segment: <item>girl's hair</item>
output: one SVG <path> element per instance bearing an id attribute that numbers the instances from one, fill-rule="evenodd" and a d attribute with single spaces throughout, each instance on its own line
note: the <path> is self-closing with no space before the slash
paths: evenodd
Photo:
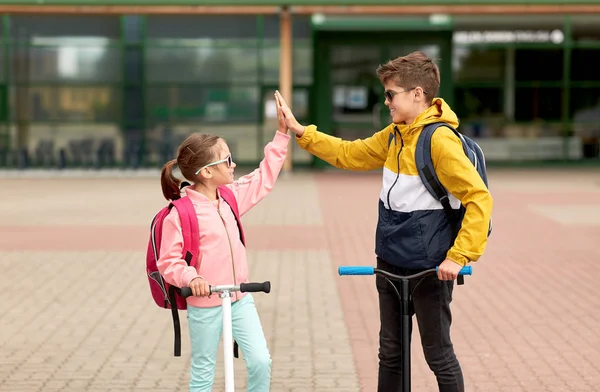
<path id="1" fill-rule="evenodd" d="M 202 167 L 210 163 L 215 161 L 217 155 L 214 147 L 220 139 L 218 136 L 195 133 L 186 138 L 180 146 L 178 150 L 178 156 L 164 165 L 161 172 L 161 186 L 164 197 L 168 200 L 175 200 L 180 198 L 180 181 L 173 173 L 174 166 L 177 165 L 185 179 L 193 183 L 198 183 L 197 175 L 194 173 Z"/>

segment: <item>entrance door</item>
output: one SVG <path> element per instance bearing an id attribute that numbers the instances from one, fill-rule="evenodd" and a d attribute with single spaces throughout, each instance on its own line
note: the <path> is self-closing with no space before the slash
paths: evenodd
<path id="1" fill-rule="evenodd" d="M 446 31 L 440 32 L 394 32 L 387 34 L 364 32 L 337 32 L 325 31 L 316 33 L 315 56 L 315 102 L 312 108 L 314 121 L 320 130 L 346 140 L 368 137 L 390 124 L 391 120 L 388 109 L 384 104 L 384 90 L 375 73 L 377 66 L 391 59 L 419 50 L 436 60 L 440 69 L 442 84 L 438 96 L 452 103 L 451 56 L 451 33 Z"/>

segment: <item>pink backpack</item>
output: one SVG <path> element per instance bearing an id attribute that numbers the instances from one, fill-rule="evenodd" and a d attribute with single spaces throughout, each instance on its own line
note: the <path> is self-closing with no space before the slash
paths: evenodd
<path id="1" fill-rule="evenodd" d="M 180 294 L 180 289 L 167 283 L 158 270 L 157 264 L 160 254 L 163 221 L 173 208 L 178 210 L 184 242 L 182 257 L 189 266 L 196 266 L 198 261 L 199 243 L 200 236 L 196 212 L 190 199 L 186 196 L 171 202 L 157 213 L 151 223 L 150 237 L 147 250 L 146 270 L 152 296 L 156 304 L 162 308 L 171 309 L 175 337 L 174 356 L 181 356 L 181 335 L 178 309 L 187 310 L 187 301 Z M 222 185 L 219 189 L 219 194 L 231 208 L 237 221 L 241 240 L 245 246 L 245 240 L 236 199 L 231 190 Z M 237 358 L 237 344 L 235 344 L 235 353 Z M 188 184 L 184 182 L 182 187 Z"/>

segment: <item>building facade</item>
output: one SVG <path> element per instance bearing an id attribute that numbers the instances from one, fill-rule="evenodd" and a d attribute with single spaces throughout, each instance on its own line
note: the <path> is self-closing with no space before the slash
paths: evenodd
<path id="1" fill-rule="evenodd" d="M 177 145 L 191 132 L 215 133 L 226 138 L 237 163 L 255 165 L 261 158 L 264 145 L 277 127 L 272 94 L 281 84 L 282 19 L 278 2 L 265 1 L 255 6 L 219 3 L 218 9 L 207 1 L 184 1 L 173 9 L 157 8 L 153 1 L 138 1 L 133 5 L 113 5 L 91 10 L 66 1 L 40 6 L 34 2 L 0 2 L 2 30 L 0 53 L 0 166 L 31 165 L 157 166 L 174 157 Z M 530 1 L 529 8 L 516 8 L 507 0 L 505 11 L 482 0 L 461 8 L 444 1 L 406 1 L 392 7 L 384 1 L 338 8 L 336 0 L 324 1 L 324 6 L 305 5 L 300 0 L 286 9 L 291 21 L 291 62 L 290 101 L 301 123 L 316 123 L 322 131 L 347 139 L 366 137 L 389 124 L 389 114 L 383 104 L 383 90 L 374 74 L 380 62 L 420 49 L 437 60 L 443 80 L 439 95 L 451 104 L 461 119 L 460 131 L 478 140 L 490 162 L 597 160 L 600 124 L 600 1 L 565 7 L 551 1 Z M 294 165 L 323 164 L 295 147 L 291 158 Z M 202 3 L 204 8 L 187 6 Z"/>

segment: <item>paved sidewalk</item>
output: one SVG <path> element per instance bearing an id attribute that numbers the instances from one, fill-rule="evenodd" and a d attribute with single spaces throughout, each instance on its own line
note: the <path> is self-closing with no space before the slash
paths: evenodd
<path id="1" fill-rule="evenodd" d="M 163 203 L 158 178 L 139 176 L 79 178 L 75 175 L 50 178 L 30 174 L 22 180 L 10 175 L 0 178 L 0 265 L 5 273 L 3 300 L 0 304 L 0 392 L 71 391 L 187 391 L 189 344 L 185 315 L 182 311 L 183 354 L 179 359 L 172 356 L 173 330 L 169 311 L 156 307 L 150 298 L 144 267 L 149 221 Z M 600 278 L 597 262 L 600 258 L 600 171 L 531 171 L 491 170 L 490 177 L 495 202 L 494 231 L 485 257 L 473 266 L 475 275 L 466 278 L 466 284 L 455 289 L 453 337 L 469 391 L 595 391 L 600 383 L 600 296 L 595 284 Z M 251 279 L 272 281 L 272 293 L 254 295 L 273 358 L 272 391 L 376 391 L 378 307 L 373 277 L 337 277 L 338 265 L 372 265 L 378 194 L 381 180 L 378 173 L 353 174 L 337 172 L 301 173 L 280 180 L 270 196 L 244 217 L 248 240 Z M 436 391 L 435 380 L 424 361 L 415 324 L 413 339 L 413 391 Z M 236 390 L 244 391 L 246 374 L 243 359 L 235 360 Z M 224 390 L 220 351 L 214 392 Z"/>

